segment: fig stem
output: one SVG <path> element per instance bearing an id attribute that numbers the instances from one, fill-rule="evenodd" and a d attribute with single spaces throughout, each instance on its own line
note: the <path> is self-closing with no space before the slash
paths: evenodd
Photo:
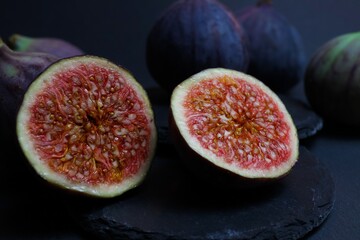
<path id="1" fill-rule="evenodd" d="M 259 6 L 266 5 L 271 5 L 272 4 L 272 0 L 258 0 L 257 4 L 255 5 Z"/>
<path id="2" fill-rule="evenodd" d="M 21 51 L 27 49 L 32 42 L 33 40 L 29 37 L 22 35 L 18 34 L 14 34 L 9 37 L 9 43 L 11 48 L 19 50 Z"/>

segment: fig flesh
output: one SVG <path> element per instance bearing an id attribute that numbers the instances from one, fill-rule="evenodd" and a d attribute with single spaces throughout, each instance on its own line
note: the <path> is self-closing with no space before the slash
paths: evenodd
<path id="1" fill-rule="evenodd" d="M 200 174 L 205 168 L 198 169 L 194 166 L 205 163 L 207 169 L 212 169 L 212 172 L 225 172 L 235 184 L 267 182 L 265 180 L 277 180 L 289 173 L 296 162 L 298 157 L 298 141 L 296 129 L 292 120 L 281 100 L 270 89 L 257 79 L 237 71 L 218 68 L 205 70 L 187 79 L 175 88 L 171 97 L 171 111 L 172 119 L 170 123 L 176 146 L 182 159 Z M 211 175 L 210 181 L 220 181 Z"/>
<path id="2" fill-rule="evenodd" d="M 313 55 L 307 67 L 305 77 L 305 91 L 308 99 L 315 111 L 319 113 L 326 121 L 347 127 L 360 127 L 360 73 L 359 69 L 360 55 L 360 32 L 355 32 L 338 36 L 323 44 Z"/>
<path id="3" fill-rule="evenodd" d="M 274 91 L 279 92 L 285 92 L 290 89 L 302 80 L 306 63 L 305 52 L 301 36 L 297 30 L 285 17 L 285 16 L 274 8 L 271 0 L 260 0 L 257 5 L 246 8 L 240 11 L 236 15 L 238 21 L 243 27 L 249 39 L 248 49 L 250 57 L 249 66 L 247 73 L 257 78 L 262 81 Z"/>
<path id="4" fill-rule="evenodd" d="M 31 85 L 26 93 L 17 118 L 17 133 L 20 146 L 31 165 L 41 177 L 49 182 L 66 189 L 87 195 L 106 198 L 117 196 L 139 185 L 145 177 L 154 154 L 156 141 L 156 133 L 152 109 L 146 93 L 141 86 L 129 72 L 105 59 L 93 56 L 79 56 L 60 60 L 53 64 L 42 73 Z"/>
<path id="5" fill-rule="evenodd" d="M 10 47 L 15 51 L 26 52 L 43 52 L 51 54 L 56 56 L 60 58 L 64 58 L 82 55 L 85 53 L 83 51 L 73 44 L 69 42 L 59 38 L 52 38 L 46 37 L 34 38 L 18 34 L 15 34 L 10 37 L 9 42 Z"/>
<path id="6" fill-rule="evenodd" d="M 174 87 L 185 79 L 202 70 L 209 68 L 220 67 L 233 69 L 241 71 L 246 70 L 248 63 L 248 57 L 246 49 L 246 37 L 241 27 L 237 22 L 232 13 L 216 0 L 179 0 L 172 4 L 155 23 L 148 36 L 147 43 L 147 62 L 148 68 L 155 81 L 162 87 L 171 93 Z"/>

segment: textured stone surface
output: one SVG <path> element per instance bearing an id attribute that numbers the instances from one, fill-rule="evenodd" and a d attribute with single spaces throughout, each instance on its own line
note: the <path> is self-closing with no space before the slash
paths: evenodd
<path id="1" fill-rule="evenodd" d="M 263 188 L 237 192 L 217 191 L 198 184 L 191 175 L 186 172 L 175 158 L 174 150 L 169 149 L 158 154 L 154 160 L 152 168 L 144 183 L 137 189 L 117 198 L 105 201 L 101 200 L 73 199 L 69 209 L 86 231 L 103 239 L 263 239 L 298 239 L 322 223 L 331 211 L 334 203 L 334 185 L 331 175 L 321 162 L 302 146 L 299 160 L 291 173 L 279 183 Z"/>

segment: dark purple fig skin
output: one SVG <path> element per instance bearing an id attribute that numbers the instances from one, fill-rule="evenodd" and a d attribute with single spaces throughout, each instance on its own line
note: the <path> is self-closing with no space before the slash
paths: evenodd
<path id="1" fill-rule="evenodd" d="M 246 37 L 241 27 L 237 22 L 232 13 L 216 0 L 179 0 L 166 9 L 162 15 L 154 25 L 148 36 L 147 43 L 147 61 L 148 69 L 155 81 L 163 88 L 171 92 L 175 86 L 190 76 L 202 70 L 213 67 L 220 67 L 242 71 L 246 71 L 248 64 L 248 56 L 246 48 Z"/>
<path id="2" fill-rule="evenodd" d="M 64 58 L 81 55 L 85 53 L 76 46 L 62 39 L 56 38 L 33 38 L 17 34 L 15 34 L 10 37 L 9 42 L 10 47 L 15 51 L 28 52 L 42 52 L 51 54 L 60 58 Z"/>
<path id="3" fill-rule="evenodd" d="M 46 53 L 32 52 L 18 52 L 11 50 L 0 38 L 0 108 L 2 117 L 9 118 L 10 121 L 15 121 L 17 112 L 27 88 L 34 79 L 39 74 L 52 63 L 58 60 L 58 57 Z"/>
<path id="4" fill-rule="evenodd" d="M 306 61 L 305 52 L 302 39 L 299 33 L 295 27 L 289 23 L 285 16 L 274 8 L 271 0 L 260 0 L 255 6 L 251 6 L 240 11 L 236 15 L 238 21 L 243 27 L 249 39 L 248 50 L 249 48 L 250 61 L 247 73 L 261 80 L 275 92 L 285 92 L 300 82 L 303 78 Z"/>
<path id="5" fill-rule="evenodd" d="M 0 38 L 0 119 L 0 150 L 4 158 L 22 158 L 21 151 L 18 144 L 16 136 L 16 130 L 15 126 L 17 113 L 22 101 L 24 95 L 28 87 L 43 70 L 60 58 L 46 53 L 32 52 L 18 52 L 11 50 Z"/>
<path id="6" fill-rule="evenodd" d="M 334 37 L 326 42 L 316 50 L 310 60 L 305 73 L 305 79 L 304 83 L 306 96 L 309 102 L 315 111 L 324 118 L 325 124 L 333 125 L 338 129 L 348 129 L 357 132 L 360 130 L 360 49 L 360 32 L 351 32 Z"/>
<path id="7" fill-rule="evenodd" d="M 14 157 L 15 152 L 19 152 L 16 136 L 15 125 L 17 113 L 22 102 L 23 97 L 28 87 L 41 72 L 51 64 L 59 59 L 58 57 L 45 53 L 33 52 L 18 52 L 11 50 L 0 38 L 0 117 L 0 147 L 4 157 L 8 151 Z"/>
<path id="8" fill-rule="evenodd" d="M 17 144 L 15 128 L 16 116 L 26 90 L 35 78 L 38 75 L 47 67 L 52 63 L 58 60 L 58 57 L 45 53 L 16 52 L 12 50 L 0 39 L 0 115 L 0 132 L 0 139 L 1 149 L 11 152 L 12 151 L 17 151 Z"/>

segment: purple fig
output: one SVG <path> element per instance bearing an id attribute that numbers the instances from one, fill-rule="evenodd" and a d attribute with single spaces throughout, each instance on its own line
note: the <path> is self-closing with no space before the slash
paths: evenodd
<path id="1" fill-rule="evenodd" d="M 259 0 L 257 5 L 248 7 L 237 13 L 238 22 L 242 25 L 249 39 L 248 47 L 250 58 L 249 67 L 247 73 L 261 80 L 273 90 L 277 92 L 285 92 L 302 80 L 306 63 L 306 59 L 302 39 L 296 28 L 289 22 L 283 14 L 273 7 L 271 0 Z"/>
<path id="2" fill-rule="evenodd" d="M 60 58 L 64 58 L 81 55 L 85 53 L 76 46 L 62 39 L 56 38 L 33 38 L 17 34 L 15 34 L 10 37 L 9 42 L 10 47 L 14 50 L 18 51 L 27 52 L 43 52 L 51 54 L 56 56 Z"/>
<path id="3" fill-rule="evenodd" d="M 11 50 L 0 38 L 0 112 L 1 116 L 0 123 L 0 147 L 5 157 L 8 153 L 13 158 L 19 151 L 16 136 L 15 125 L 17 113 L 25 93 L 28 87 L 40 73 L 52 63 L 60 59 L 47 53 L 31 52 L 19 52 Z"/>
<path id="4" fill-rule="evenodd" d="M 148 69 L 150 73 L 158 84 L 170 92 L 180 83 L 192 75 L 202 70 L 209 68 L 219 67 L 232 69 L 240 71 L 246 71 L 248 64 L 248 55 L 246 49 L 246 37 L 243 30 L 236 20 L 232 13 L 222 4 L 216 0 L 177 0 L 165 10 L 162 15 L 155 23 L 148 36 L 146 48 L 146 54 Z"/>
<path id="5" fill-rule="evenodd" d="M 19 52 L 11 50 L 0 38 L 0 108 L 2 117 L 10 118 L 10 122 L 15 120 L 16 114 L 21 103 L 24 95 L 27 88 L 34 79 L 38 75 L 48 66 L 59 59 L 58 57 L 45 53 L 33 52 Z"/>

